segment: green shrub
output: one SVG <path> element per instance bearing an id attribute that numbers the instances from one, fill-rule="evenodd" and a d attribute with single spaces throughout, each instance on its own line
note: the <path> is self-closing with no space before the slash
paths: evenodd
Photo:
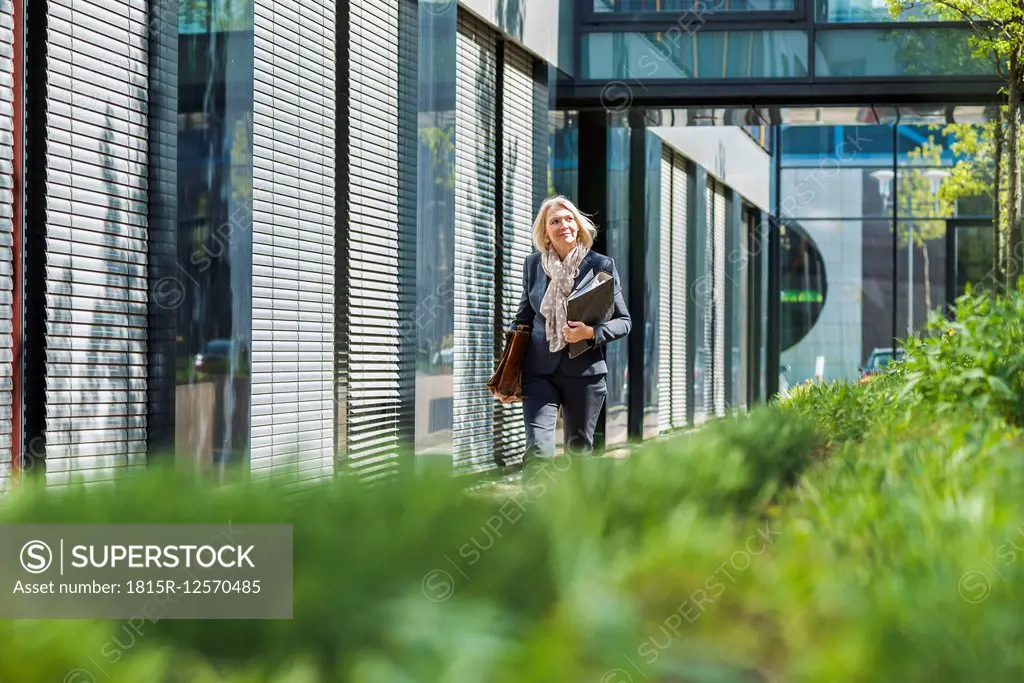
<path id="1" fill-rule="evenodd" d="M 294 619 L 290 621 L 163 621 L 145 626 L 143 638 L 116 664 L 98 655 L 115 634 L 124 642 L 123 623 L 86 622 L 68 629 L 68 642 L 58 646 L 60 657 L 0 659 L 0 676 L 23 680 L 56 680 L 82 660 L 83 649 L 122 680 L 172 681 L 177 666 L 198 681 L 212 665 L 220 676 L 243 676 L 237 680 L 283 681 L 290 666 L 315 680 L 444 680 L 450 668 L 468 671 L 466 680 L 520 680 L 524 669 L 533 681 L 598 680 L 639 637 L 634 606 L 617 586 L 617 572 L 647 536 L 687 514 L 737 516 L 758 511 L 782 487 L 793 482 L 818 439 L 811 425 L 801 420 L 780 420 L 775 408 L 765 408 L 644 448 L 635 458 L 619 461 L 589 458 L 558 464 L 510 497 L 464 496 L 463 482 L 429 470 L 370 487 L 348 479 L 295 494 L 265 483 L 214 491 L 162 472 L 119 483 L 114 491 L 34 491 L 0 510 L 0 522 L 74 523 L 292 523 L 294 528 Z M 424 576 L 442 570 L 455 589 L 450 598 L 436 603 L 424 596 Z M 716 530 L 703 540 L 707 563 L 731 540 L 732 523 L 713 521 Z M 25 633 L 49 632 L 45 622 Z M 0 639 L 9 625 L 0 623 Z"/>
<path id="2" fill-rule="evenodd" d="M 795 488 L 784 495 L 777 515 L 759 521 L 773 531 L 767 548 L 759 539 L 760 525 L 751 518 L 728 520 L 680 508 L 669 522 L 650 531 L 622 574 L 622 589 L 633 597 L 656 646 L 651 672 L 698 661 L 732 681 L 754 668 L 773 681 L 927 681 L 1017 680 L 1024 671 L 1024 659 L 1005 646 L 1024 632 L 1014 615 L 1024 606 L 1024 501 L 1019 493 L 1024 482 L 1024 439 L 1019 431 L 996 420 L 965 419 L 925 422 L 911 429 L 898 420 L 854 443 L 841 443 L 828 460 L 807 470 Z M 697 618 L 672 631 L 667 617 L 682 610 Z"/>
<path id="3" fill-rule="evenodd" d="M 779 401 L 780 410 L 786 415 L 792 415 L 813 423 L 822 434 L 829 448 L 841 443 L 860 440 L 876 428 L 880 422 L 892 418 L 899 408 L 896 401 L 902 378 L 896 371 L 875 377 L 862 385 L 839 381 L 806 384 L 794 388 L 789 398 Z"/>
<path id="4" fill-rule="evenodd" d="M 783 416 L 776 406 L 754 408 L 748 415 L 734 415 L 710 422 L 702 428 L 662 441 L 649 442 L 640 446 L 627 459 L 596 459 L 569 467 L 551 495 L 545 496 L 545 506 L 560 506 L 566 524 L 583 523 L 578 514 L 581 509 L 589 510 L 586 520 L 591 532 L 612 537 L 615 543 L 626 543 L 658 525 L 681 503 L 693 504 L 710 514 L 745 515 L 759 512 L 783 488 L 793 483 L 822 440 L 812 422 L 797 415 Z"/>
<path id="5" fill-rule="evenodd" d="M 1024 431 L 1020 429 L 1023 294 L 1000 299 L 961 298 L 952 336 L 933 321 L 931 335 L 907 341 L 905 362 L 865 384 L 801 385 L 788 400 L 642 446 L 627 460 L 589 458 L 552 462 L 508 495 L 465 495 L 464 481 L 430 468 L 369 487 L 347 478 L 294 493 L 268 483 L 212 490 L 158 471 L 108 491 L 30 491 L 0 506 L 0 522 L 291 523 L 294 529 L 294 619 L 290 621 L 160 621 L 132 639 L 119 621 L 0 621 L 0 682 L 206 683 L 587 682 L 721 683 L 760 680 L 815 683 L 1014 681 L 1024 678 L 1024 657 L 1016 647 L 1024 631 Z M 450 583 L 425 585 L 424 578 L 439 570 Z M 441 601 L 424 591 L 451 588 Z M 114 637 L 123 657 L 109 661 Z M 79 668 L 93 676 L 68 677 Z"/>
<path id="6" fill-rule="evenodd" d="M 146 641 L 168 639 L 177 646 L 219 660 L 240 662 L 255 659 L 274 667 L 305 656 L 326 671 L 352 665 L 358 654 L 384 643 L 391 621 L 389 613 L 412 594 L 423 598 L 423 578 L 431 571 L 446 571 L 460 599 L 487 598 L 510 623 L 545 610 L 554 597 L 548 546 L 535 540 L 545 534 L 537 516 L 505 504 L 502 510 L 493 502 L 463 495 L 460 481 L 444 475 L 411 475 L 372 487 L 348 480 L 295 494 L 267 484 L 212 491 L 162 473 L 122 482 L 117 490 L 98 494 L 76 489 L 62 495 L 34 495 L 0 510 L 0 522 L 67 523 L 291 523 L 294 536 L 294 619 L 290 621 L 161 621 L 149 628 Z M 449 563 L 449 558 L 466 572 L 466 579 Z M 530 591 L 522 592 L 523 577 L 529 577 Z"/>
<path id="7" fill-rule="evenodd" d="M 942 415 L 968 410 L 974 413 L 998 415 L 1019 425 L 1024 415 L 1024 292 L 1018 291 L 1007 296 L 994 298 L 987 293 L 962 295 L 955 304 L 955 321 L 950 322 L 938 314 L 929 323 L 927 337 L 916 336 L 906 341 L 907 356 L 903 364 L 906 382 L 903 388 L 903 397 Z"/>

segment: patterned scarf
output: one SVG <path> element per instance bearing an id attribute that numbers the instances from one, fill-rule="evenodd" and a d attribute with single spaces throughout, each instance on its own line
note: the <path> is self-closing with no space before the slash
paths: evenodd
<path id="1" fill-rule="evenodd" d="M 567 322 L 565 301 L 571 293 L 581 265 L 590 248 L 579 244 L 562 261 L 553 248 L 543 252 L 541 258 L 542 267 L 550 279 L 540 310 L 545 319 L 545 330 L 550 352 L 558 352 L 567 345 L 562 331 Z"/>

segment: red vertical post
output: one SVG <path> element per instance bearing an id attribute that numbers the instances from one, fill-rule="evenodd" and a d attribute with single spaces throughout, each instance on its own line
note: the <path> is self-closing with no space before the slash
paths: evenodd
<path id="1" fill-rule="evenodd" d="M 24 277 L 23 272 L 24 185 L 24 137 L 23 133 L 24 89 L 24 0 L 13 0 L 13 75 L 12 79 L 13 95 L 12 111 L 13 129 L 13 232 L 12 255 L 13 266 L 12 339 L 12 409 L 11 450 L 14 481 L 17 482 L 23 453 L 22 433 L 22 322 Z"/>

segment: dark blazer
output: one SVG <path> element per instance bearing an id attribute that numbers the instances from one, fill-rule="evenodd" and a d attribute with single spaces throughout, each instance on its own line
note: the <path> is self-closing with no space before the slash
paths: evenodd
<path id="1" fill-rule="evenodd" d="M 527 325 L 532 327 L 531 341 L 523 362 L 523 369 L 526 373 L 544 375 L 554 373 L 557 367 L 567 376 L 584 376 L 606 374 L 608 370 L 605 358 L 605 346 L 610 342 L 628 335 L 631 328 L 631 319 L 622 295 L 620 280 L 613 259 L 593 251 L 588 252 L 580 266 L 575 286 L 593 269 L 609 273 L 614 277 L 615 291 L 613 317 L 607 322 L 594 326 L 595 339 L 587 341 L 591 348 L 574 359 L 569 357 L 567 347 L 556 353 L 550 353 L 545 330 L 545 317 L 539 312 L 550 279 L 542 268 L 540 251 L 535 251 L 525 259 L 523 271 L 523 291 L 513 326 Z"/>

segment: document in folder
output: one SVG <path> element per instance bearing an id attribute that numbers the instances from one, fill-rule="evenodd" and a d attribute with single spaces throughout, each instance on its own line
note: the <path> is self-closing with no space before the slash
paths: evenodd
<path id="1" fill-rule="evenodd" d="M 566 299 L 567 321 L 579 321 L 591 326 L 603 323 L 610 319 L 614 312 L 614 280 L 611 274 L 601 271 L 592 271 L 581 282 L 579 287 Z M 589 349 L 591 343 L 587 340 L 569 344 L 569 356 L 574 359 Z"/>

